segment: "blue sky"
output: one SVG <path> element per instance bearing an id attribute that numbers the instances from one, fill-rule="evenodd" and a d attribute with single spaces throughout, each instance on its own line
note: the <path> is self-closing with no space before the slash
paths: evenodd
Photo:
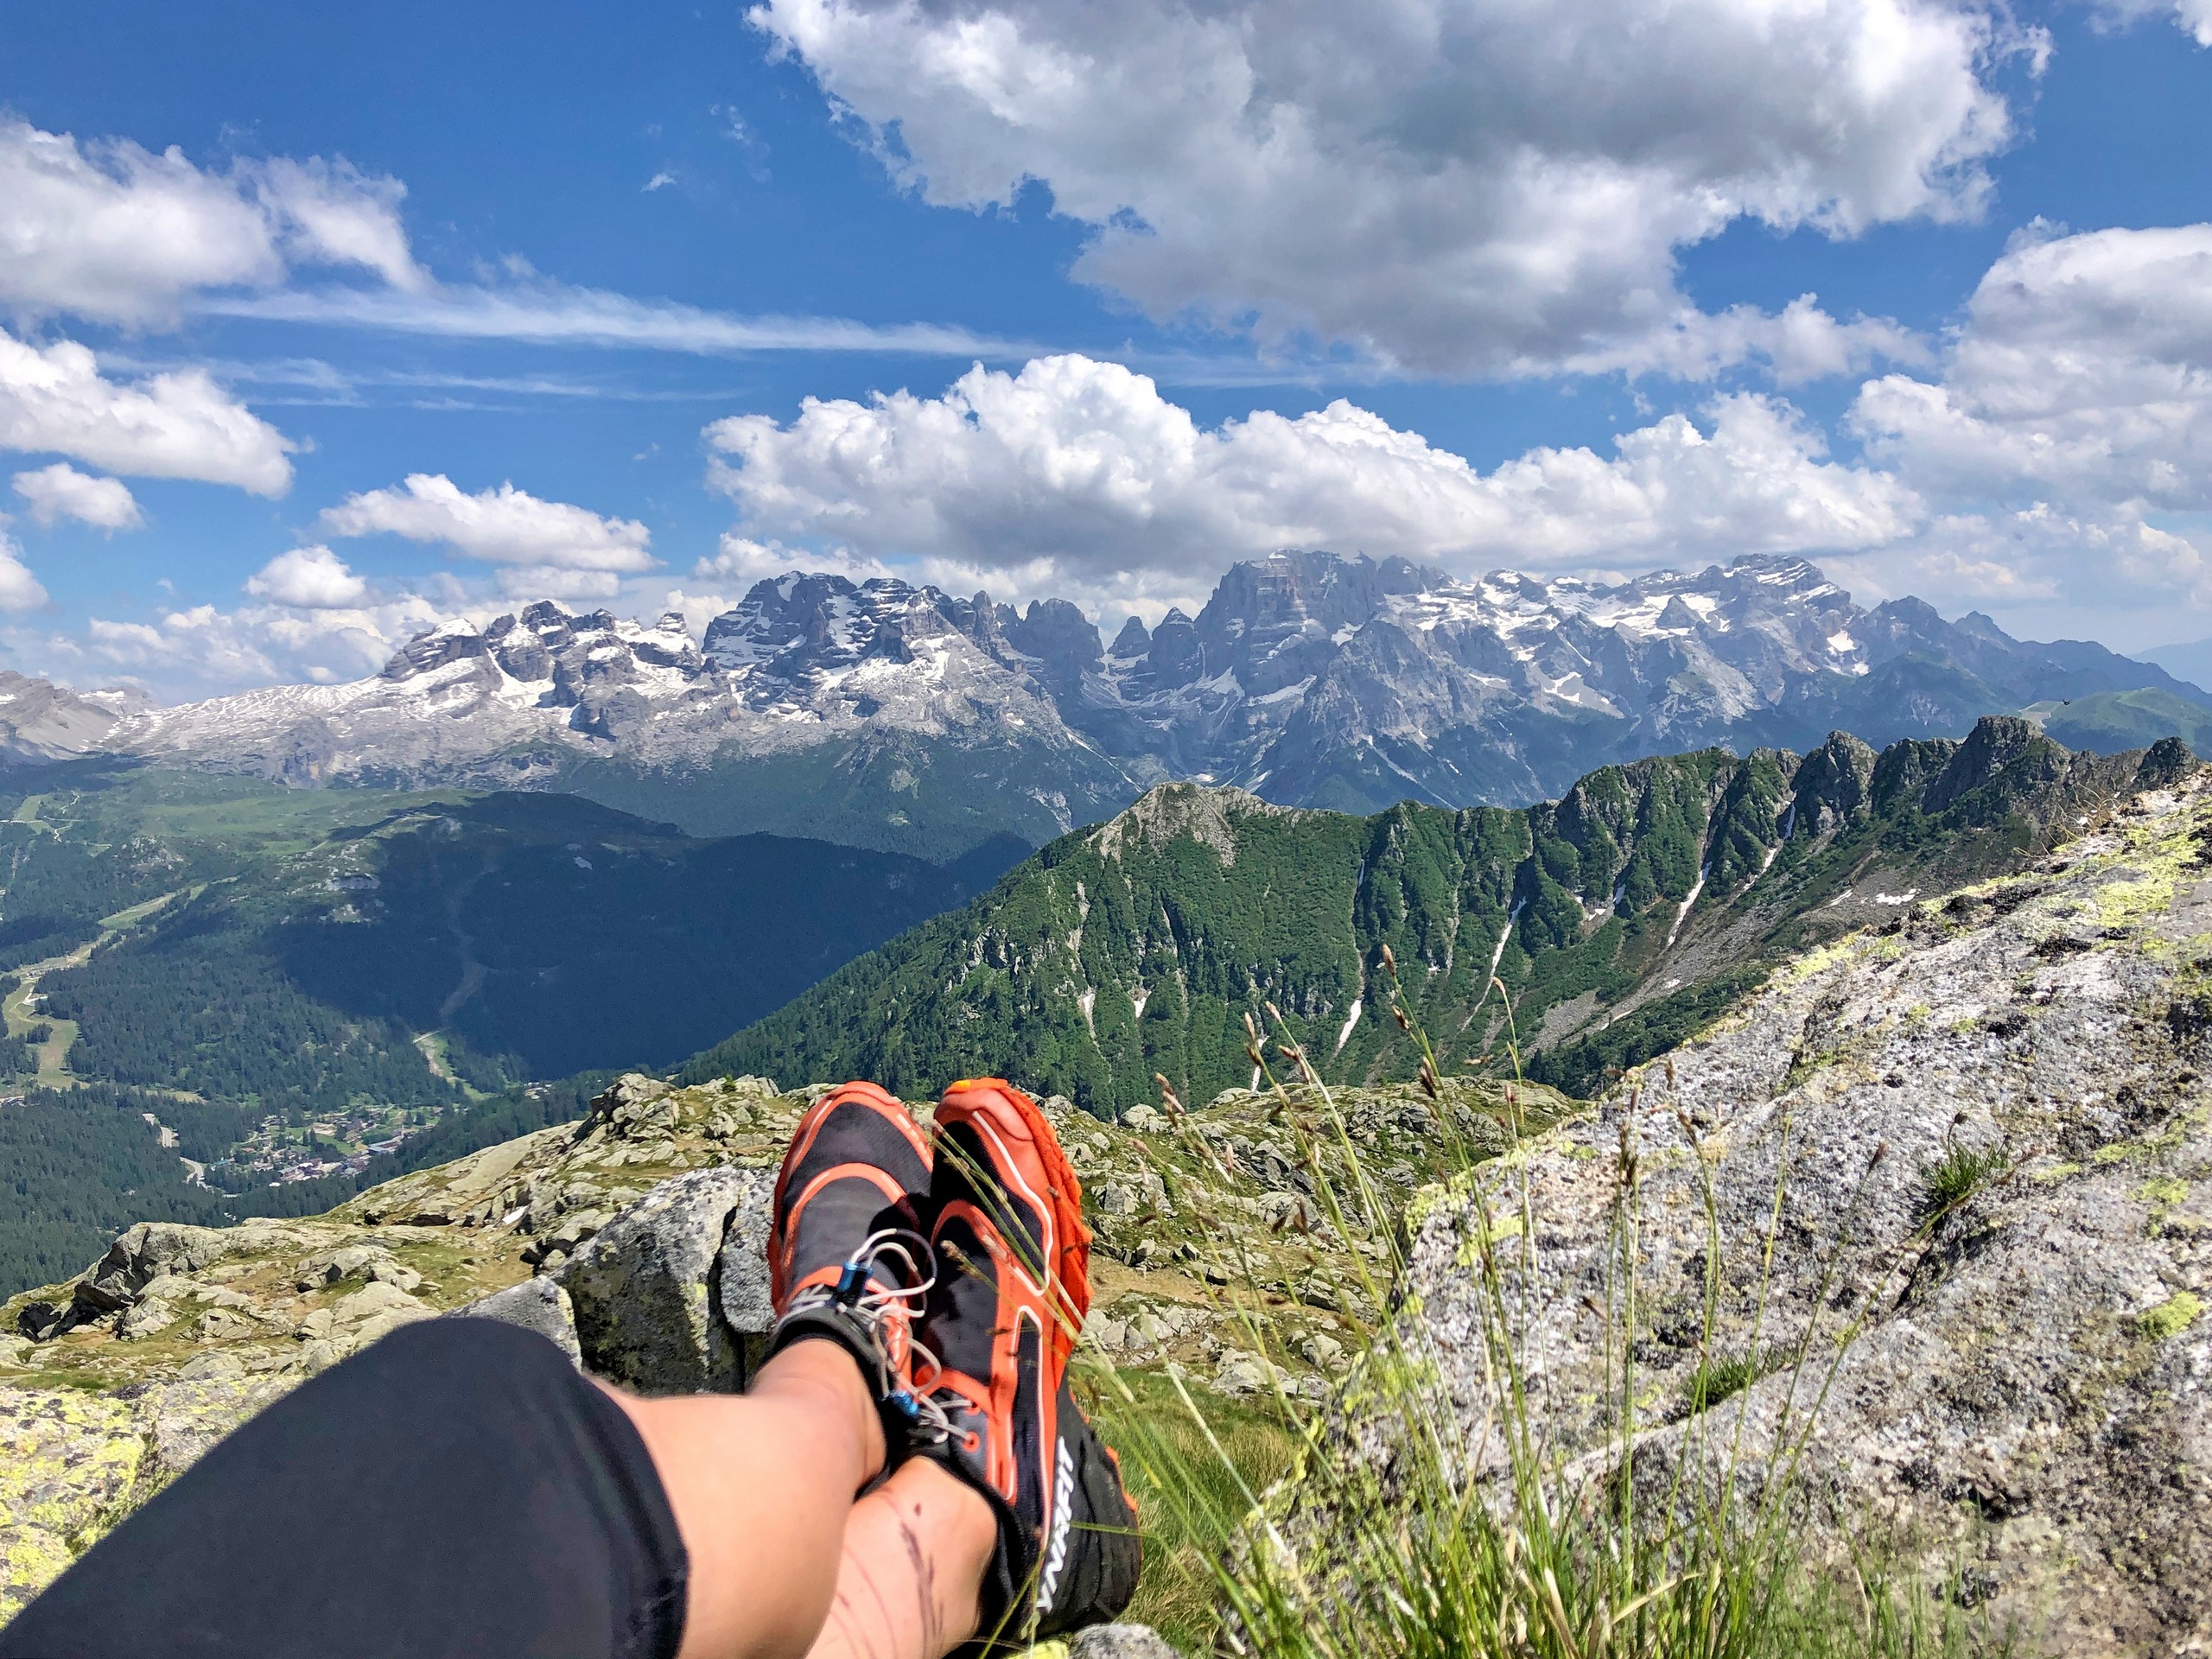
<path id="1" fill-rule="evenodd" d="M 130 678 L 172 698 L 284 678 L 352 677 L 432 616 L 551 594 L 645 614 L 677 602 L 696 623 L 780 568 L 885 570 L 1018 599 L 1061 592 L 1106 621 L 1198 600 L 1230 560 L 1287 540 L 1420 557 L 1452 570 L 1628 571 L 1770 550 L 1818 557 L 1866 600 L 1911 592 L 2036 635 L 2093 635 L 2128 649 L 2212 634 L 2212 54 L 2208 0 L 2024 10 L 1874 0 L 1721 7 L 1603 0 L 1530 29 L 1497 0 L 1402 0 L 1359 19 L 1327 4 L 777 2 L 759 10 L 551 6 L 10 8 L 0 29 L 0 454 L 4 659 L 86 684 Z"/>

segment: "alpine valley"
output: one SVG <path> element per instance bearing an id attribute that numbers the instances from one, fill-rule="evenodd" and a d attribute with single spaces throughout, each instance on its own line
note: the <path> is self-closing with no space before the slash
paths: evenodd
<path id="1" fill-rule="evenodd" d="M 1961 737 L 1980 715 L 2025 711 L 2072 747 L 2131 748 L 2212 721 L 2212 697 L 2158 668 L 2083 642 L 2017 642 L 1979 614 L 1948 622 L 1916 599 L 1862 609 L 1811 563 L 1769 556 L 1607 585 L 1503 572 L 1465 582 L 1405 562 L 1290 550 L 1230 568 L 1196 619 L 1173 610 L 1149 631 L 1133 619 L 1109 644 L 1072 603 L 1045 598 L 1021 608 L 893 581 L 795 574 L 761 582 L 696 641 L 673 613 L 650 626 L 542 602 L 484 623 L 453 620 L 409 642 L 377 676 L 347 684 L 277 686 L 170 709 L 12 678 L 0 689 L 0 754 L 26 760 L 103 750 L 176 766 L 310 785 L 520 789 L 573 793 L 702 836 L 760 832 L 823 838 L 943 861 L 1005 834 L 1033 846 L 1112 814 L 1162 780 L 1236 785 L 1274 803 L 1370 814 L 1404 799 L 1449 809 L 1554 799 L 1598 766 L 1709 747 L 1811 750 L 1840 728 L 1880 747 L 1905 737 Z"/>

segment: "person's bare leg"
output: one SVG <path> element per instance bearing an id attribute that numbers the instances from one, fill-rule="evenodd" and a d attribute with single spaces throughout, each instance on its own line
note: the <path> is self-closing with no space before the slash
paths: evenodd
<path id="1" fill-rule="evenodd" d="M 617 1393 L 616 1398 L 639 1432 L 664 1485 L 690 1560 L 688 1607 L 679 1659 L 802 1659 L 820 1633 L 841 1578 L 841 1555 L 858 1491 L 880 1470 L 886 1454 L 880 1421 L 855 1360 L 833 1342 L 807 1339 L 785 1349 L 768 1363 L 748 1394 L 644 1399 Z"/>
<path id="2" fill-rule="evenodd" d="M 994 1512 L 976 1491 L 934 1463 L 917 1459 L 904 1465 L 887 1483 L 854 1505 L 848 1518 L 834 1602 L 809 1659 L 938 1659 L 978 1632 L 978 1592 L 997 1537 Z"/>

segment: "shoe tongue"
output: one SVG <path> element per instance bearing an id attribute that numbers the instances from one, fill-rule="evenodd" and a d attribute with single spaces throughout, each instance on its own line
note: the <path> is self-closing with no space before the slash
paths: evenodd
<path id="1" fill-rule="evenodd" d="M 971 1218 L 957 1214 L 942 1218 L 936 1238 L 937 1281 L 928 1298 L 925 1341 L 942 1365 L 988 1385 L 992 1367 L 994 1333 L 1003 1319 L 996 1263 Z"/>
<path id="2" fill-rule="evenodd" d="M 827 1268 L 841 1268 L 869 1238 L 890 1229 L 912 1230 L 915 1218 L 899 1206 L 887 1203 L 880 1189 L 867 1179 L 855 1177 L 830 1182 L 811 1195 L 797 1215 L 791 1257 L 793 1282 L 803 1281 Z M 872 1271 L 891 1288 L 906 1288 L 906 1264 L 895 1252 L 876 1251 Z"/>

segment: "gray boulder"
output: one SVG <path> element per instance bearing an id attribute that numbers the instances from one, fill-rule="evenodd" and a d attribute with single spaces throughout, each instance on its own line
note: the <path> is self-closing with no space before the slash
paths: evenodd
<path id="1" fill-rule="evenodd" d="M 607 1223 L 564 1264 L 560 1279 L 572 1301 L 578 1342 L 588 1370 L 641 1392 L 657 1394 L 736 1391 L 745 1382 L 742 1337 L 725 1314 L 718 1281 L 733 1218 L 749 1204 L 765 1211 L 773 1177 L 764 1172 L 721 1167 L 689 1173 L 662 1183 Z"/>
<path id="2" fill-rule="evenodd" d="M 447 1317 L 469 1317 L 495 1319 L 538 1332 L 558 1345 L 573 1363 L 582 1366 L 582 1359 L 571 1300 L 566 1289 L 549 1277 L 535 1277 L 453 1310 Z"/>
<path id="3" fill-rule="evenodd" d="M 775 1320 L 770 1299 L 766 1244 L 772 1217 L 773 1177 L 764 1172 L 753 1172 L 731 1215 L 716 1264 L 716 1300 L 723 1322 L 744 1345 L 747 1373 L 758 1367 Z"/>
<path id="4" fill-rule="evenodd" d="M 140 1223 L 120 1235 L 73 1287 L 73 1300 L 85 1316 L 95 1317 L 131 1306 L 152 1281 L 168 1275 L 199 1272 L 225 1256 L 245 1247 L 251 1236 L 242 1229 L 215 1229 L 164 1223 Z"/>
<path id="5" fill-rule="evenodd" d="M 1154 1630 L 1144 1624 L 1116 1623 L 1086 1628 L 1067 1639 L 1069 1659 L 1180 1659 L 1176 1650 Z"/>

